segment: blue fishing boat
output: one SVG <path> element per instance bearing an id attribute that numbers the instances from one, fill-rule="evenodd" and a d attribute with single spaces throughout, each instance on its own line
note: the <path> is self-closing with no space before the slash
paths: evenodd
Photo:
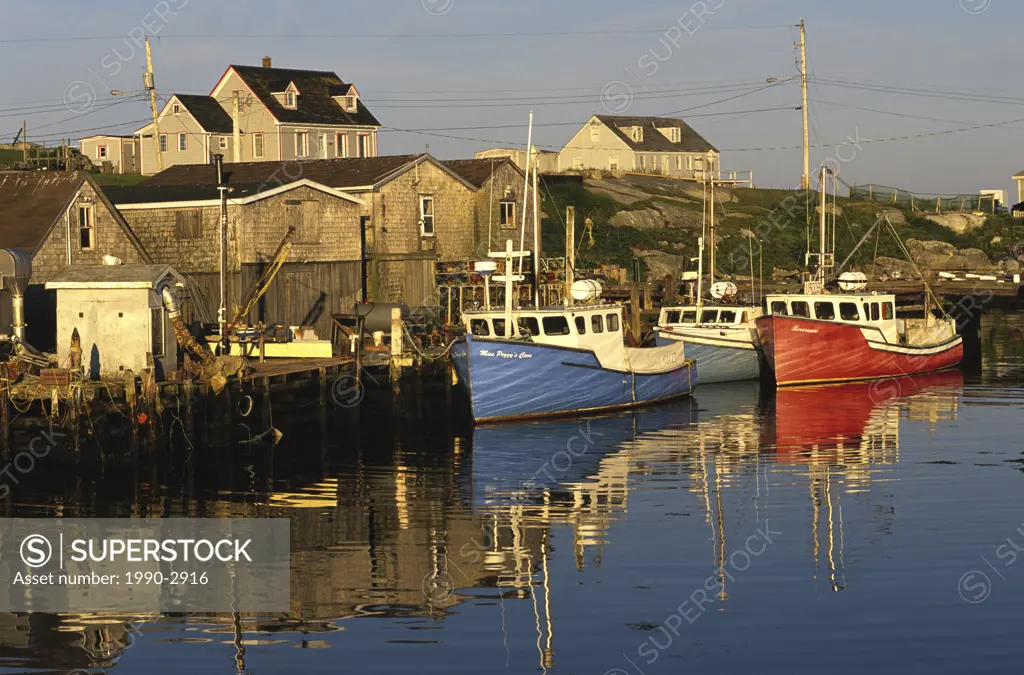
<path id="1" fill-rule="evenodd" d="M 583 289 L 571 298 L 586 304 L 544 308 L 512 308 L 513 283 L 523 278 L 511 273 L 495 278 L 506 282 L 505 311 L 485 309 L 463 312 L 467 335 L 454 343 L 450 351 L 454 369 L 471 402 L 472 416 L 477 423 L 605 411 L 651 404 L 690 394 L 698 381 L 693 362 L 686 357 L 681 341 L 664 347 L 637 348 L 625 346 L 622 304 L 600 304 L 600 284 L 590 280 L 576 282 L 574 288 Z M 514 258 L 528 256 L 528 252 L 512 252 L 512 241 L 507 242 L 505 269 L 511 271 Z"/>

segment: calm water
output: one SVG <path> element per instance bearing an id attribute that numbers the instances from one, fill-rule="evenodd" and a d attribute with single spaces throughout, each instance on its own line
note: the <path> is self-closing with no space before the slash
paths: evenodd
<path id="1" fill-rule="evenodd" d="M 102 462 L 85 454 L 77 467 L 40 466 L 7 507 L 8 516 L 289 516 L 293 534 L 292 611 L 287 615 L 256 618 L 173 616 L 0 615 L 0 672 L 230 673 L 327 672 L 533 672 L 649 675 L 680 672 L 981 673 L 1019 672 L 1024 650 L 1017 624 L 1024 601 L 1024 533 L 1024 452 L 1020 422 L 1024 397 L 1024 316 L 986 317 L 981 372 L 765 394 L 755 385 L 702 387 L 693 401 L 621 416 L 472 430 L 447 416 L 442 399 L 417 412 L 422 420 L 398 424 L 367 413 L 357 423 L 340 412 L 280 405 L 242 420 L 249 428 L 208 422 L 210 433 L 188 441 L 176 432 L 160 453 L 133 461 L 120 450 Z M 285 433 L 277 447 L 237 442 L 272 424 Z"/>

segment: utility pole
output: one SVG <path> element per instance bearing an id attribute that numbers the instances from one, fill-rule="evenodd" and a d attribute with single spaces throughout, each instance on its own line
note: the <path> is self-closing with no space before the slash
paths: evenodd
<path id="1" fill-rule="evenodd" d="M 807 64 L 805 30 L 805 24 L 802 18 L 799 25 L 800 33 L 801 73 L 803 130 L 803 171 L 801 185 L 803 190 L 810 190 L 810 167 L 809 134 L 808 99 L 807 80 Z"/>
<path id="2" fill-rule="evenodd" d="M 218 312 L 218 325 L 220 341 L 220 354 L 225 355 L 231 350 L 226 328 L 226 314 L 228 302 L 227 295 L 227 282 L 226 278 L 227 264 L 227 188 L 223 171 L 223 155 L 217 153 L 214 157 L 220 201 L 219 235 L 220 249 L 219 261 L 220 273 L 220 296 Z"/>
<path id="3" fill-rule="evenodd" d="M 155 152 L 158 172 L 162 171 L 163 167 L 158 121 L 157 95 L 156 92 L 152 57 L 150 43 L 147 36 L 146 41 L 147 70 L 144 76 L 144 84 L 150 95 L 150 103 L 153 120 L 153 132 Z"/>
<path id="4" fill-rule="evenodd" d="M 28 159 L 27 129 L 27 121 L 23 120 L 22 132 L 21 137 L 22 137 L 23 151 L 23 160 L 27 165 Z"/>
<path id="5" fill-rule="evenodd" d="M 241 141 L 240 118 L 240 92 L 236 90 L 233 94 L 233 162 L 238 163 L 242 162 Z"/>

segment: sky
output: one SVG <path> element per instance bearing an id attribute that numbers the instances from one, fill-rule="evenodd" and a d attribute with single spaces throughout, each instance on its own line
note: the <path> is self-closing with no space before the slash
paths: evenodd
<path id="1" fill-rule="evenodd" d="M 1017 190 L 1010 177 L 1024 168 L 1024 94 L 1016 93 L 1015 68 L 1024 3 L 1017 0 L 632 0 L 375 0 L 368 2 L 297 0 L 105 0 L 51 0 L 8 7 L 0 34 L 0 142 L 9 142 L 27 119 L 30 140 L 76 139 L 96 133 L 128 134 L 145 123 L 149 106 L 139 97 L 146 54 L 132 41 L 151 35 L 158 94 L 208 93 L 229 64 L 259 65 L 262 56 L 271 56 L 275 66 L 333 71 L 356 88 L 383 126 L 379 142 L 381 155 L 428 151 L 441 158 L 465 158 L 484 148 L 526 145 L 528 113 L 534 112 L 535 145 L 559 150 L 592 113 L 680 116 L 721 151 L 723 170 L 752 171 L 756 186 L 786 188 L 800 185 L 802 136 L 796 23 L 806 20 L 813 167 L 827 162 L 850 184 L 878 183 L 924 194 L 971 194 L 983 189 Z"/>

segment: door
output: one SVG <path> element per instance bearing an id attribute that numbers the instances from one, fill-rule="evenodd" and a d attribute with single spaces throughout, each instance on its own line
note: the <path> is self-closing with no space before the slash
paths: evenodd
<path id="1" fill-rule="evenodd" d="M 327 159 L 328 157 L 327 141 L 328 137 L 326 133 L 321 133 L 319 137 L 319 155 L 321 159 Z"/>
<path id="2" fill-rule="evenodd" d="M 662 175 L 670 175 L 670 159 L 668 155 L 664 155 L 662 158 Z"/>

